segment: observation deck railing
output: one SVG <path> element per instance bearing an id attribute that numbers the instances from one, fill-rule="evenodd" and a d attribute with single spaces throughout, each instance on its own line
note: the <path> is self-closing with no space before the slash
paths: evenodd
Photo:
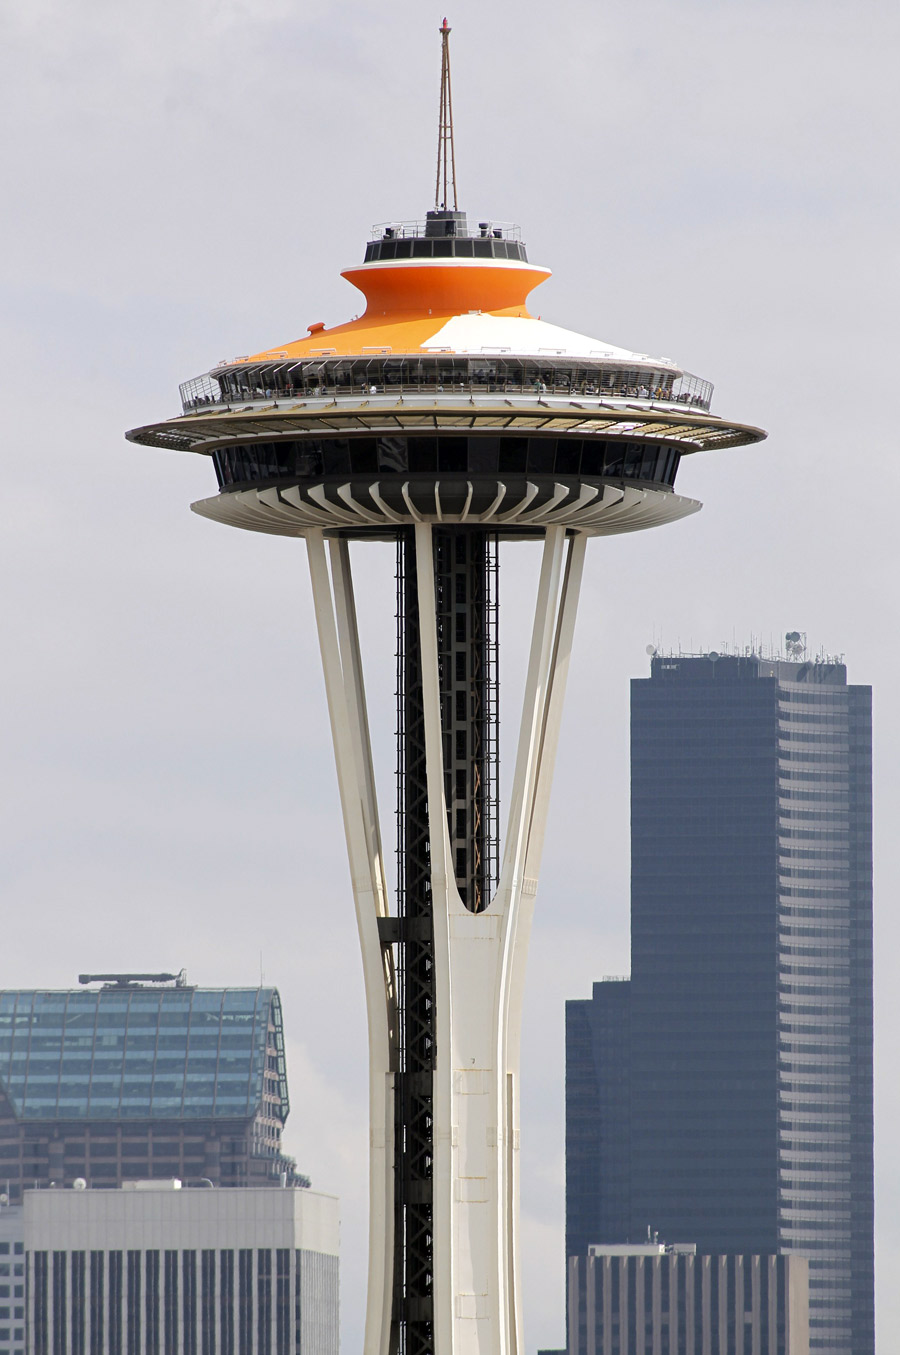
<path id="1" fill-rule="evenodd" d="M 350 381 L 333 380 L 327 372 L 264 370 L 230 373 L 227 377 L 215 378 L 207 374 L 180 386 L 184 414 L 314 398 L 348 399 L 353 397 L 392 396 L 398 399 L 456 394 L 466 397 L 551 396 L 576 401 L 580 398 L 628 400 L 680 405 L 703 413 L 710 408 L 712 384 L 688 373 L 677 376 L 644 371 L 571 369 L 565 373 L 537 369 L 480 371 L 436 380 L 434 372 L 397 374 L 382 364 L 371 363 L 363 378 Z"/>
<path id="2" fill-rule="evenodd" d="M 432 234 L 435 228 L 424 220 L 405 220 L 377 223 L 372 226 L 370 239 L 374 241 L 388 239 L 424 238 L 427 231 Z M 485 220 L 476 222 L 474 231 L 467 226 L 464 234 L 466 238 L 492 238 L 521 241 L 521 229 L 519 225 L 505 221 Z"/>

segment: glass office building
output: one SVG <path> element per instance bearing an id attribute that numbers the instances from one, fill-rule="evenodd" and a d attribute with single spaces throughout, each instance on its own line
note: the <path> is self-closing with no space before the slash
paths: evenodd
<path id="1" fill-rule="evenodd" d="M 281 1154 L 281 1136 L 289 1108 L 280 999 L 276 989 L 203 989 L 180 984 L 162 987 L 127 981 L 92 990 L 0 992 L 0 1182 L 9 1181 L 9 1197 L 19 1201 L 23 1187 L 70 1184 L 80 1176 L 93 1185 L 116 1186 L 124 1180 L 143 1178 L 209 1179 L 217 1185 L 280 1184 L 284 1173 L 292 1184 L 304 1184 L 291 1159 Z"/>
<path id="2" fill-rule="evenodd" d="M 649 1226 L 664 1236 L 688 1236 L 709 1254 L 799 1253 L 810 1259 L 810 1349 L 817 1355 L 872 1355 L 874 1348 L 873 1235 L 871 691 L 848 683 L 843 663 L 764 660 L 748 656 L 653 657 L 650 677 L 632 683 L 632 974 L 630 982 L 597 984 L 591 1001 L 567 1004 L 567 1256 L 583 1256 L 591 1244 L 644 1240 Z"/>

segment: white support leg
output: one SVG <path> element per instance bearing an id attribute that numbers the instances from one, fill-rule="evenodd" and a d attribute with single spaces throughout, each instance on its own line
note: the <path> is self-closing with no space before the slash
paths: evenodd
<path id="1" fill-rule="evenodd" d="M 587 536 L 581 534 L 569 539 L 550 667 L 532 802 L 511 960 L 504 1028 L 506 1041 L 505 1058 L 510 1078 L 510 1098 L 508 1132 L 513 1141 L 518 1141 L 520 1122 L 520 1088 L 521 1028 L 525 974 L 552 780 L 554 770 L 584 562 Z M 507 1235 L 509 1247 L 508 1262 L 511 1290 L 515 1285 L 518 1272 L 520 1184 L 514 1176 L 517 1154 L 511 1153 L 508 1158 L 511 1177 L 509 1185 L 510 1220 Z M 509 1348 L 514 1355 L 522 1351 L 520 1294 L 514 1292 L 509 1310 L 516 1324 L 515 1338 Z"/>
<path id="2" fill-rule="evenodd" d="M 357 782 L 362 794 L 362 808 L 369 849 L 369 857 L 373 872 L 373 886 L 377 893 L 379 917 L 388 914 L 387 892 L 364 683 L 349 552 L 349 543 L 345 540 L 330 540 L 329 547 L 336 619 L 347 707 L 351 722 L 350 731 L 357 768 Z"/>
<path id="3" fill-rule="evenodd" d="M 434 1331 L 437 1355 L 523 1355 L 519 1296 L 515 1285 L 518 1221 L 518 1081 L 522 995 L 526 956 L 586 540 L 553 525 L 546 530 L 503 862 L 495 896 L 486 912 L 469 913 L 456 889 L 445 803 L 432 526 L 421 522 L 415 528 L 434 932 L 436 1035 L 433 1184 Z M 391 1054 L 395 1017 L 394 980 L 377 928 L 388 907 L 348 546 L 333 540 L 326 551 L 322 530 L 307 532 L 310 572 L 363 961 L 369 1028 L 370 1082 L 370 1243 L 368 1299 L 364 1355 L 388 1355 L 393 1275 L 393 1082 Z"/>
<path id="4" fill-rule="evenodd" d="M 347 547 L 332 549 L 334 588 L 333 593 L 322 530 L 310 530 L 306 537 L 314 606 L 323 668 L 363 965 L 368 1021 L 370 1077 L 370 1182 L 368 1291 L 364 1355 L 387 1355 L 391 1312 L 393 1250 L 393 1076 L 391 1072 L 391 1030 L 393 1016 L 377 919 L 386 912 L 386 893 L 362 673 Z"/>
<path id="5" fill-rule="evenodd" d="M 529 841 L 539 786 L 549 787 L 549 774 L 544 773 L 544 758 L 552 751 L 546 738 L 554 688 L 555 658 L 560 649 L 560 630 L 568 594 L 572 621 L 577 594 L 568 593 L 569 570 L 565 563 L 566 529 L 552 526 L 546 530 L 523 703 L 519 739 L 502 867 L 492 911 L 496 909 L 502 921 L 503 980 L 497 1024 L 498 1062 L 505 1075 L 502 1124 L 505 1150 L 500 1161 L 501 1179 L 500 1191 L 502 1254 L 500 1258 L 507 1296 L 501 1315 L 506 1323 L 504 1355 L 522 1355 L 521 1297 L 517 1285 L 518 1263 L 519 1188 L 518 1172 L 521 993 L 538 878 L 528 870 Z"/>
<path id="6" fill-rule="evenodd" d="M 542 738 L 539 768 L 525 862 L 525 877 L 536 879 L 539 873 L 566 688 L 574 638 L 575 624 L 588 537 L 582 533 L 569 539 L 550 676 L 550 689 Z"/>

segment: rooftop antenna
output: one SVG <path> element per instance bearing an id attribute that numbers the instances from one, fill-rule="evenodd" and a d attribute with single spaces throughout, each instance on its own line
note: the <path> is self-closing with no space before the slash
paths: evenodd
<path id="1" fill-rule="evenodd" d="M 442 41 L 442 57 L 438 147 L 435 198 L 435 210 L 447 210 L 449 205 L 448 187 L 452 192 L 452 211 L 458 211 L 453 130 L 452 99 L 449 51 L 449 37 L 451 30 L 445 17 L 439 30 Z"/>

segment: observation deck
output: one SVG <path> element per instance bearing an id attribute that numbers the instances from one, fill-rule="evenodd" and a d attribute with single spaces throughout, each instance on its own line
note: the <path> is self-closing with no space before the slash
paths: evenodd
<path id="1" fill-rule="evenodd" d="M 759 441 L 762 431 L 711 413 L 712 385 L 667 359 L 625 349 L 535 318 L 526 309 L 527 296 L 550 272 L 529 263 L 518 227 L 482 220 L 472 232 L 463 212 L 435 210 L 422 222 L 388 223 L 375 229 L 363 262 L 342 274 L 367 297 L 365 314 L 333 328 L 314 322 L 303 339 L 223 362 L 180 386 L 182 414 L 127 434 L 136 443 L 211 456 L 220 494 L 193 506 L 199 514 L 257 530 L 300 535 L 313 524 L 346 534 L 379 535 L 420 520 L 467 523 L 509 532 L 557 523 L 593 532 L 631 529 L 628 523 L 674 520 L 700 506 L 673 492 L 680 461 L 686 454 Z"/>

